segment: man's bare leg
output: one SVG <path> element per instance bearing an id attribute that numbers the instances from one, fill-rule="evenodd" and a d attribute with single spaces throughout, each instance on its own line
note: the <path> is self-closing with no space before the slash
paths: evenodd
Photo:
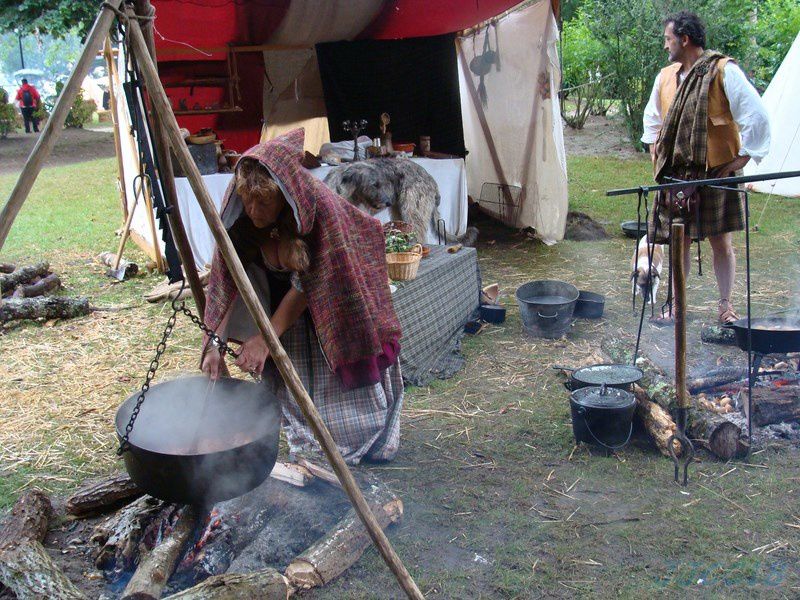
<path id="1" fill-rule="evenodd" d="M 709 242 L 712 249 L 714 270 L 720 298 L 719 303 L 719 311 L 720 319 L 725 321 L 734 320 L 736 316 L 731 303 L 731 295 L 735 281 L 736 259 L 732 243 L 732 233 L 727 233 L 716 236 L 709 236 Z"/>

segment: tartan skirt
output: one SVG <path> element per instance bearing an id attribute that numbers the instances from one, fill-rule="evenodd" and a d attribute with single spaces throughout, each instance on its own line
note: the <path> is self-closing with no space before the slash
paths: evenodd
<path id="1" fill-rule="evenodd" d="M 745 208 L 741 188 L 722 189 L 704 186 L 696 192 L 700 202 L 678 215 L 670 215 L 668 205 L 674 192 L 670 190 L 657 191 L 650 210 L 648 225 L 648 239 L 655 239 L 656 243 L 666 243 L 669 239 L 670 222 L 680 216 L 685 226 L 685 234 L 694 240 L 720 235 L 725 233 L 745 230 Z M 742 174 L 738 171 L 737 176 Z"/>
<path id="2" fill-rule="evenodd" d="M 357 464 L 363 459 L 386 461 L 393 459 L 398 451 L 400 438 L 400 417 L 404 392 L 399 360 L 383 372 L 381 382 L 352 390 L 344 390 L 335 374 L 328 365 L 307 312 L 280 338 L 284 347 L 344 459 L 349 464 Z M 284 430 L 291 454 L 321 455 L 322 451 L 298 404 L 286 386 L 272 361 L 268 361 L 263 374 L 263 380 L 277 396 L 281 404 Z"/>

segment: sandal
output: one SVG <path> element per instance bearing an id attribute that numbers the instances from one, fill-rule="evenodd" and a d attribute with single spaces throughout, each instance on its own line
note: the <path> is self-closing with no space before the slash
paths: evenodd
<path id="1" fill-rule="evenodd" d="M 727 299 L 720 299 L 718 303 L 718 318 L 719 324 L 723 325 L 731 323 L 736 321 L 740 318 L 733 308 L 729 300 Z"/>

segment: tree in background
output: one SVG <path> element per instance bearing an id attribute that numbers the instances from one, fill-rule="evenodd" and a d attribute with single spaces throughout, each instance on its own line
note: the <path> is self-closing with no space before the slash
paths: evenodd
<path id="1" fill-rule="evenodd" d="M 44 80 L 55 81 L 69 74 L 73 66 L 78 59 L 82 50 L 81 42 L 77 34 L 73 32 L 64 34 L 60 39 L 47 35 L 26 35 L 22 39 L 26 68 L 42 70 Z M 8 75 L 21 68 L 18 36 L 13 33 L 0 34 L 0 71 Z"/>
<path id="2" fill-rule="evenodd" d="M 62 37 L 75 30 L 83 38 L 99 13 L 101 3 L 81 0 L 0 0 L 0 30 L 8 32 L 36 33 L 49 34 L 55 37 Z"/>
<path id="3" fill-rule="evenodd" d="M 800 2 L 796 0 L 767 0 L 759 4 L 755 29 L 755 37 L 758 43 L 757 52 L 757 60 L 752 75 L 757 88 L 765 89 L 778 69 L 791 46 L 800 31 Z"/>

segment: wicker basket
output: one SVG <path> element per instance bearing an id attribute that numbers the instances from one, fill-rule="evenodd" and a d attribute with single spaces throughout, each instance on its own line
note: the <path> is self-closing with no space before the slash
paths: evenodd
<path id="1" fill-rule="evenodd" d="M 422 246 L 417 244 L 408 252 L 403 252 L 386 254 L 387 268 L 389 277 L 393 280 L 399 281 L 406 280 L 413 280 L 416 276 L 422 256 Z"/>

